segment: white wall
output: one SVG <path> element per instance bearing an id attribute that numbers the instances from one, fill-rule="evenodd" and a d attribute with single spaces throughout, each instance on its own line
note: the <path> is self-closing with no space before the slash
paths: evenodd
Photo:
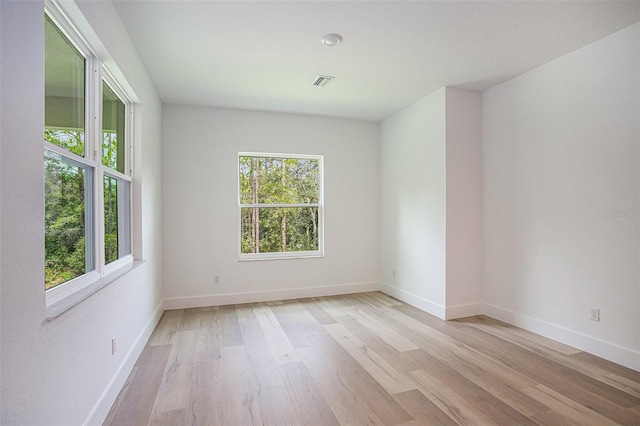
<path id="1" fill-rule="evenodd" d="M 447 87 L 446 92 L 446 295 L 447 319 L 475 315 L 481 312 L 483 296 L 482 273 L 482 151 L 482 93 Z"/>
<path id="2" fill-rule="evenodd" d="M 102 41 L 102 45 L 96 44 L 98 53 L 111 55 L 108 65 L 117 64 L 141 102 L 142 119 L 137 122 L 143 141 L 137 150 L 135 188 L 141 191 L 142 214 L 137 219 L 143 223 L 142 236 L 146 263 L 50 322 L 45 321 L 44 265 L 43 123 L 44 75 L 44 10 L 42 1 L 2 1 L 0 32 L 2 75 L 1 117 L 2 139 L 2 155 L 0 162 L 1 233 L 2 237 L 0 278 L 1 286 L 1 423 L 37 425 L 100 423 L 111 405 L 157 318 L 161 304 L 160 234 L 160 103 L 123 29 L 111 2 L 64 3 L 65 8 L 91 43 Z M 111 338 L 114 334 L 118 340 L 117 353 L 111 356 Z"/>
<path id="3" fill-rule="evenodd" d="M 381 122 L 380 134 L 380 236 L 381 279 L 384 291 L 411 303 L 441 318 L 445 317 L 445 280 L 446 272 L 445 257 L 446 235 L 446 152 L 445 89 L 443 88 Z"/>
<path id="4" fill-rule="evenodd" d="M 382 290 L 441 318 L 449 319 L 481 313 L 482 286 L 481 129 L 481 98 L 479 93 L 446 87 L 395 114 L 382 122 L 380 140 L 380 194 L 381 199 L 380 248 Z"/>
<path id="5" fill-rule="evenodd" d="M 640 88 L 640 23 L 630 27 L 489 90 L 483 94 L 484 204 L 484 277 L 486 310 L 489 314 L 640 370 L 639 198 Z M 601 307 L 601 322 L 589 321 L 590 307 Z"/>
<path id="6" fill-rule="evenodd" d="M 378 289 L 378 124 L 367 122 L 283 114 L 165 105 L 163 109 L 163 213 L 164 275 L 166 308 L 273 299 Z M 311 154 L 324 154 L 325 234 L 325 258 L 238 262 L 237 154 L 241 151 Z M 215 275 L 220 276 L 220 284 L 213 285 Z"/>

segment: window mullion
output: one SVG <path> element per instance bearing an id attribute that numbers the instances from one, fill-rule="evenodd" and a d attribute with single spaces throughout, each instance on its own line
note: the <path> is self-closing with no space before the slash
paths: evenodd
<path id="1" fill-rule="evenodd" d="M 86 125 L 88 137 L 87 145 L 90 158 L 100 164 L 99 150 L 101 146 L 102 110 L 102 85 L 100 61 L 94 57 L 87 58 L 87 104 Z"/>
<path id="2" fill-rule="evenodd" d="M 87 120 L 87 154 L 96 164 L 93 182 L 93 228 L 93 244 L 95 256 L 95 268 L 102 276 L 105 265 L 104 240 L 104 191 L 103 187 L 104 169 L 101 163 L 102 129 L 102 88 L 101 65 L 99 59 L 91 56 L 87 61 Z"/>

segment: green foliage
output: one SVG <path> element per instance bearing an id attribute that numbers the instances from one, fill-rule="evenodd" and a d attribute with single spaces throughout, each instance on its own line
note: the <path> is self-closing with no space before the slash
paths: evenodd
<path id="1" fill-rule="evenodd" d="M 45 288 L 50 288 L 86 273 L 85 248 L 85 219 L 84 190 L 85 178 L 83 169 L 67 162 L 63 161 L 61 157 L 49 153 L 45 155 L 44 165 L 45 171 Z"/>
<path id="2" fill-rule="evenodd" d="M 105 234 L 105 263 L 107 264 L 116 260 L 119 258 L 118 253 L 118 242 L 117 233 L 112 233 L 110 234 Z"/>
<path id="3" fill-rule="evenodd" d="M 319 161 L 312 159 L 240 157 L 240 203 L 258 205 L 269 204 L 293 204 L 293 207 L 243 207 L 241 213 L 242 241 L 242 253 L 262 253 L 308 251 L 318 250 L 318 207 L 313 204 L 318 204 L 319 190 Z"/>
<path id="4" fill-rule="evenodd" d="M 85 235 L 85 169 L 65 160 L 59 155 L 45 150 L 44 164 L 45 174 L 45 289 L 51 288 L 84 274 L 91 266 L 91 259 L 86 258 Z M 117 179 L 106 175 L 104 181 L 105 247 L 105 262 L 109 263 L 119 258 L 118 230 Z M 84 156 L 84 136 L 82 132 L 71 130 L 45 130 L 45 139 L 80 156 Z M 107 160 L 115 162 L 117 157 L 117 141 L 114 134 L 105 134 L 103 147 L 105 151 L 103 159 L 107 165 Z"/>
<path id="5" fill-rule="evenodd" d="M 102 163 L 103 164 L 115 170 L 119 169 L 118 168 L 118 147 L 117 134 L 110 132 L 103 132 L 103 142 L 102 146 L 103 150 Z"/>
<path id="6" fill-rule="evenodd" d="M 84 274 L 91 266 L 91 259 L 86 258 L 85 235 L 85 173 L 83 168 L 64 160 L 62 156 L 46 151 L 44 159 L 45 179 L 45 289 L 51 288 Z M 105 247 L 105 262 L 109 263 L 119 258 L 118 229 L 117 179 L 106 175 L 104 181 Z M 84 149 L 82 133 L 76 131 L 46 130 L 45 137 L 48 141 L 71 151 L 82 156 Z M 108 152 L 115 152 L 116 138 L 109 138 L 109 144 L 113 146 Z"/>
<path id="7" fill-rule="evenodd" d="M 79 156 L 84 156 L 85 151 L 84 136 L 84 132 L 75 130 L 54 130 L 46 129 L 44 133 L 45 140 L 51 143 L 61 147 Z"/>
<path id="8" fill-rule="evenodd" d="M 117 179 L 109 176 L 104 176 L 104 209 L 105 231 L 105 263 L 107 264 L 118 259 L 118 216 L 117 193 L 118 184 L 117 183 Z"/>

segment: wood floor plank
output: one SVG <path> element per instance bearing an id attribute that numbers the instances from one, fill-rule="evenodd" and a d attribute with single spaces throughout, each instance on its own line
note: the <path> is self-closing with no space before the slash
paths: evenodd
<path id="1" fill-rule="evenodd" d="M 555 360 L 513 344 L 492 334 L 476 328 L 466 326 L 462 327 L 458 326 L 446 329 L 449 336 L 506 365 L 517 366 L 517 370 L 537 383 L 541 383 L 561 393 L 569 393 L 575 399 L 585 403 L 589 401 L 605 413 L 614 413 L 620 408 L 624 408 L 636 405 L 640 402 L 636 397 L 591 377 L 585 375 Z M 433 320 L 411 307 L 398 306 L 393 308 L 401 311 L 410 316 L 423 319 L 429 322 Z M 627 412 L 618 416 L 621 420 L 628 419 Z"/>
<path id="2" fill-rule="evenodd" d="M 548 410 L 548 411 L 541 413 L 531 417 L 531 420 L 538 424 L 542 426 L 584 426 L 584 424 L 577 422 L 566 416 L 553 410 Z"/>
<path id="3" fill-rule="evenodd" d="M 415 420 L 409 420 L 411 421 L 404 422 L 396 426 L 422 426 L 424 425 Z"/>
<path id="4" fill-rule="evenodd" d="M 442 320 L 428 313 L 407 304 L 393 306 L 388 309 L 380 309 L 380 312 L 387 314 L 392 311 L 399 312 L 420 322 L 435 330 L 437 330 L 445 334 L 449 334 L 450 331 L 469 328 L 470 326 L 464 323 L 455 320 L 447 321 Z"/>
<path id="5" fill-rule="evenodd" d="M 404 373 L 424 368 L 424 364 L 421 361 L 421 355 L 426 353 L 421 349 L 417 349 L 412 351 L 398 352 L 397 350 L 381 340 L 376 334 L 369 329 L 363 326 L 350 316 L 343 316 L 339 318 L 339 323 L 356 336 L 373 351 L 389 362 L 397 370 Z"/>
<path id="6" fill-rule="evenodd" d="M 200 322 L 202 315 L 203 311 L 199 308 L 194 308 L 190 309 L 185 309 L 183 312 L 182 318 L 178 328 L 180 331 L 197 330 L 200 326 Z"/>
<path id="7" fill-rule="evenodd" d="M 268 426 L 296 426 L 301 424 L 288 392 L 285 386 L 277 386 L 264 389 L 260 389 L 258 396 L 259 402 L 261 425 Z"/>
<path id="8" fill-rule="evenodd" d="M 229 346 L 220 349 L 220 389 L 221 399 L 211 402 L 221 406 L 222 412 L 222 420 L 221 425 L 258 425 L 262 424 L 258 397 L 259 387 L 255 380 L 244 346 Z"/>
<path id="9" fill-rule="evenodd" d="M 273 355 L 274 359 L 277 364 L 300 361 L 294 347 L 274 315 L 270 307 L 266 305 L 254 304 L 252 311 L 258 322 L 264 334 L 269 348 Z"/>
<path id="10" fill-rule="evenodd" d="M 315 344 L 314 335 L 327 333 L 311 314 L 298 302 L 292 300 L 292 302 L 270 307 L 271 310 L 294 348 L 298 348 L 311 346 Z"/>
<path id="11" fill-rule="evenodd" d="M 196 330 L 189 330 L 187 331 L 178 331 L 173 338 L 174 343 L 171 352 L 158 393 L 154 407 L 154 413 L 170 411 L 187 408 L 190 404 L 191 398 L 192 370 L 193 371 L 197 349 L 198 334 Z"/>
<path id="12" fill-rule="evenodd" d="M 616 425 L 617 423 L 595 412 L 587 407 L 583 406 L 543 385 L 537 385 L 537 386 L 523 390 L 523 392 L 544 404 L 556 412 L 560 413 L 565 417 L 578 424 L 596 424 L 604 426 L 611 425 Z"/>
<path id="13" fill-rule="evenodd" d="M 353 425 L 363 424 L 364 425 L 382 425 L 386 423 L 380 420 L 361 397 L 354 392 L 344 383 L 339 370 L 335 367 L 331 361 L 325 366 L 322 365 L 323 357 L 319 354 L 314 353 L 317 349 L 313 347 L 299 349 L 301 356 L 311 375 L 314 379 L 340 424 Z"/>
<path id="14" fill-rule="evenodd" d="M 612 373 L 599 378 L 599 380 L 622 391 L 634 396 L 640 398 L 640 383 L 618 375 Z"/>
<path id="15" fill-rule="evenodd" d="M 377 335 L 379 339 L 395 349 L 399 352 L 409 351 L 419 349 L 419 347 L 414 343 L 387 326 L 383 321 L 380 321 L 362 309 L 357 307 L 350 310 L 349 315 L 365 327 L 372 331 Z"/>
<path id="16" fill-rule="evenodd" d="M 151 425 L 193 426 L 226 425 L 401 425 L 410 426 L 440 424 L 507 425 L 640 425 L 640 373 L 484 316 L 446 322 L 377 291 L 359 294 L 167 311 L 162 317 L 103 424 L 108 426 Z"/>
<path id="17" fill-rule="evenodd" d="M 403 392 L 417 388 L 416 383 L 404 374 L 397 370 L 380 356 L 371 350 L 359 339 L 340 324 L 331 324 L 323 326 L 337 342 L 388 392 L 392 394 Z"/>
<path id="18" fill-rule="evenodd" d="M 394 397 L 402 406 L 415 420 L 419 425 L 432 425 L 453 426 L 458 424 L 421 392 L 417 390 L 413 390 L 394 395 Z"/>
<path id="19" fill-rule="evenodd" d="M 492 376 L 501 382 L 516 389 L 528 387 L 535 385 L 536 381 L 514 369 L 509 364 L 489 356 L 470 345 L 466 345 L 455 338 L 436 329 L 424 323 L 393 308 L 381 310 L 387 318 L 388 326 L 406 329 L 405 333 L 426 352 L 455 368 L 459 368 L 471 374 L 485 373 Z"/>
<path id="20" fill-rule="evenodd" d="M 187 424 L 192 425 L 218 425 L 223 424 L 223 410 L 219 403 L 224 397 L 225 390 L 222 389 L 221 378 L 223 374 L 221 370 L 221 348 L 216 346 L 211 345 L 211 341 L 200 339 L 198 342 L 197 357 L 192 374 L 192 385 L 191 400 L 187 415 Z"/>
<path id="21" fill-rule="evenodd" d="M 128 387 L 122 390 L 104 424 L 110 426 L 143 425 L 147 423 L 151 416 L 159 387 L 172 350 L 172 345 L 163 345 L 161 346 L 151 346 L 146 348 L 141 355 L 136 364 L 135 376 Z"/>
<path id="22" fill-rule="evenodd" d="M 482 330 L 530 351 L 538 354 L 590 377 L 634 395 L 639 396 L 637 393 L 629 392 L 620 381 L 612 380 L 609 376 L 611 371 L 606 369 L 572 356 L 579 352 L 577 349 L 555 342 L 551 340 L 520 329 L 493 319 L 483 316 L 459 320 L 477 327 Z M 622 383 L 626 380 L 632 381 L 621 376 Z"/>
<path id="23" fill-rule="evenodd" d="M 311 376 L 304 363 L 300 362 L 281 364 L 279 368 L 281 372 L 288 392 L 301 425 L 329 425 L 336 426 L 340 424 L 327 402 L 324 396 Z"/>
<path id="24" fill-rule="evenodd" d="M 565 355 L 572 355 L 581 351 L 575 348 L 532 333 L 506 323 L 484 316 L 478 316 L 456 320 L 459 322 L 472 325 L 511 342 L 522 347 L 542 353 L 546 355 L 548 354 L 559 353 Z"/>
<path id="25" fill-rule="evenodd" d="M 319 297 L 314 299 L 319 306 L 331 316 L 335 318 L 344 315 L 348 315 L 353 305 L 340 298 L 334 297 L 330 297 Z"/>
<path id="26" fill-rule="evenodd" d="M 484 356 L 478 351 L 465 345 L 451 342 L 447 336 L 435 332 L 437 339 L 433 341 L 433 336 L 421 344 L 422 350 L 435 358 L 473 383 L 525 416 L 529 416 L 548 410 L 545 406 L 535 400 L 520 392 L 518 390 L 533 382 L 511 367 Z"/>
<path id="27" fill-rule="evenodd" d="M 464 346 L 455 351 L 449 351 L 431 350 L 429 354 L 423 349 L 401 353 L 391 353 L 364 333 L 361 329 L 357 330 L 358 326 L 348 321 L 349 317 L 343 317 L 340 322 L 351 330 L 362 339 L 385 359 L 390 360 L 393 366 L 404 372 L 430 368 L 429 357 L 435 356 L 444 363 L 455 370 L 474 383 L 526 416 L 530 416 L 548 410 L 547 407 L 517 390 L 517 386 L 523 386 L 521 381 L 504 380 L 503 375 L 510 372 L 509 368 L 500 364 L 487 366 L 485 361 L 478 357 L 472 352 L 468 353 Z M 496 369 L 500 371 L 496 376 Z M 422 343 L 426 346 L 430 344 Z"/>
<path id="28" fill-rule="evenodd" d="M 127 394 L 130 387 L 134 381 L 136 375 L 139 368 L 136 364 L 132 370 L 125 383 L 119 393 L 104 421 L 103 425 L 107 426 L 113 424 L 113 420 L 116 414 L 124 410 L 124 406 L 121 410 L 121 406 L 125 403 Z"/>
<path id="29" fill-rule="evenodd" d="M 214 347 L 236 346 L 243 344 L 241 329 L 237 316 L 236 310 L 232 305 L 215 310 L 207 311 L 201 311 L 201 317 L 199 331 L 207 341 L 208 339 L 210 345 Z"/>
<path id="30" fill-rule="evenodd" d="M 469 401 L 463 396 L 459 396 L 455 393 L 446 392 L 443 396 L 441 393 L 442 389 L 439 389 L 440 381 L 438 380 L 433 381 L 432 377 L 429 374 L 428 370 L 418 370 L 412 373 L 415 378 L 422 386 L 420 390 L 431 402 L 453 419 L 460 425 L 499 425 L 497 421 L 492 419 L 480 411 Z"/>
<path id="31" fill-rule="evenodd" d="M 315 336 L 319 343 L 312 347 L 297 349 L 305 365 L 341 424 L 350 424 L 393 425 L 411 420 L 410 416 L 391 395 L 384 390 L 366 371 L 363 367 L 350 356 L 330 335 Z"/>
<path id="32" fill-rule="evenodd" d="M 162 316 L 148 343 L 149 346 L 165 345 L 171 343 L 171 340 L 174 334 L 181 328 L 184 311 L 182 310 L 172 310 L 168 311 L 165 311 Z"/>
<path id="33" fill-rule="evenodd" d="M 511 345 L 497 337 L 479 330 L 467 335 L 467 330 L 460 330 L 459 338 L 476 347 L 483 352 L 499 359 L 508 364 L 514 365 L 524 374 L 541 384 L 563 395 L 568 395 L 575 401 L 583 405 L 591 407 L 595 411 L 621 424 L 640 424 L 640 418 L 623 409 L 636 405 L 640 400 L 634 396 L 583 374 L 563 365 L 517 346 Z"/>
<path id="34" fill-rule="evenodd" d="M 578 359 L 583 362 L 589 364 L 625 378 L 636 382 L 640 382 L 640 371 L 636 371 L 626 367 L 585 352 L 580 352 L 571 356 L 571 358 Z"/>
<path id="35" fill-rule="evenodd" d="M 236 311 L 241 330 L 242 340 L 244 344 L 245 350 L 255 374 L 257 382 L 263 387 L 269 387 L 283 385 L 284 383 L 277 367 L 278 365 L 271 351 L 264 333 L 253 313 L 253 306 L 249 304 L 236 305 Z"/>
<path id="36" fill-rule="evenodd" d="M 314 318 L 321 325 L 334 323 L 337 321 L 333 317 L 326 312 L 314 299 L 310 298 L 304 299 L 298 299 L 298 301 Z"/>
<path id="37" fill-rule="evenodd" d="M 358 299 L 362 302 L 370 305 L 376 308 L 384 306 L 389 307 L 394 306 L 398 306 L 404 304 L 404 303 L 396 299 L 381 292 L 369 292 L 365 293 L 361 293 L 350 295 L 350 296 Z"/>
<path id="38" fill-rule="evenodd" d="M 187 409 L 179 409 L 171 411 L 159 413 L 154 413 L 151 419 L 148 424 L 150 426 L 187 426 Z"/>
<path id="39" fill-rule="evenodd" d="M 535 424 L 528 418 L 507 404 L 473 383 L 437 359 L 432 358 L 433 364 L 431 368 L 411 372 L 412 376 L 423 386 L 419 389 L 435 404 L 461 424 L 516 424 L 520 425 Z"/>
<path id="40" fill-rule="evenodd" d="M 222 388 L 221 379 L 222 374 L 221 349 L 225 347 L 241 346 L 243 342 L 242 332 L 235 307 L 228 306 L 214 309 L 201 310 L 202 317 L 198 331 L 198 342 L 195 350 L 196 358 L 192 373 L 192 381 L 191 404 L 187 413 L 188 423 L 194 425 L 223 424 L 225 413 L 217 402 L 223 400 L 226 391 Z"/>

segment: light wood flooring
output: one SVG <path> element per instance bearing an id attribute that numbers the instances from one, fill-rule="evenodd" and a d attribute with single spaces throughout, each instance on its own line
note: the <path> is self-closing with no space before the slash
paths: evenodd
<path id="1" fill-rule="evenodd" d="M 180 310 L 166 311 L 108 416 L 105 425 L 405 425 L 612 425 L 640 425 L 640 373 L 484 316 L 445 322 L 378 292 L 352 295 Z"/>

